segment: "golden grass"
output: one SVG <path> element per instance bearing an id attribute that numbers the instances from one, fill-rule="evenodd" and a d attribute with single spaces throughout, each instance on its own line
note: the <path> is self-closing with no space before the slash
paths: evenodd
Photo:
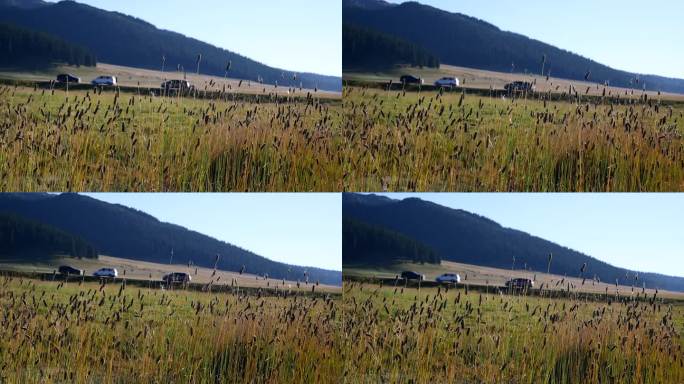
<path id="1" fill-rule="evenodd" d="M 346 143 L 344 189 L 351 191 L 549 191 L 684 191 L 684 149 L 682 135 L 684 128 L 683 107 L 662 105 L 659 101 L 611 103 L 606 99 L 588 100 L 579 95 L 579 102 L 554 102 L 539 100 L 490 98 L 454 93 L 425 92 L 410 93 L 345 87 L 343 98 L 343 133 Z"/>
<path id="2" fill-rule="evenodd" d="M 287 103 L 269 102 L 269 96 L 262 96 L 259 103 L 250 103 L 226 101 L 170 97 L 166 98 L 131 94 L 80 92 L 49 91 L 12 87 L 0 87 L 0 191 L 194 191 L 321 191 L 340 190 L 341 174 L 340 104 L 322 103 L 315 98 Z"/>
<path id="3" fill-rule="evenodd" d="M 339 305 L 335 299 L 299 297 L 268 297 L 141 289 L 114 285 L 45 282 L 0 277 L 0 383 L 128 383 L 132 382 L 225 383 L 338 382 L 343 366 L 343 359 L 338 350 L 341 342 Z"/>
<path id="4" fill-rule="evenodd" d="M 346 362 L 344 377 L 348 382 L 416 383 L 428 382 L 539 383 L 677 383 L 684 381 L 684 306 L 664 304 L 658 298 L 652 302 L 600 302 L 470 293 L 462 289 L 426 288 L 421 289 L 345 283 L 343 300 Z"/>

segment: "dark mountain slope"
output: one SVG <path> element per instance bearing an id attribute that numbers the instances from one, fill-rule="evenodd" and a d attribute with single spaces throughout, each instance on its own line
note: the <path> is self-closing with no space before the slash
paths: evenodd
<path id="1" fill-rule="evenodd" d="M 590 70 L 589 80 L 600 83 L 608 82 L 613 86 L 641 89 L 645 86 L 648 90 L 684 93 L 684 80 L 650 75 L 639 75 L 611 68 L 587 58 L 516 33 L 504 31 L 486 22 L 461 14 L 449 12 L 415 2 L 408 2 L 394 6 L 377 7 L 372 4 L 366 5 L 364 0 L 344 0 L 343 5 L 343 22 L 369 28 L 395 36 L 423 47 L 438 56 L 440 63 L 504 72 L 516 71 L 540 74 L 542 69 L 542 58 L 546 55 L 544 75 L 549 73 L 555 77 L 582 81 Z"/>
<path id="2" fill-rule="evenodd" d="M 15 67 L 35 69 L 48 67 L 57 62 L 78 66 L 96 66 L 96 57 L 86 49 L 71 44 L 50 35 L 4 23 L 0 23 L 0 67 Z"/>
<path id="3" fill-rule="evenodd" d="M 477 265 L 511 269 L 515 257 L 515 269 L 521 269 L 526 265 L 530 270 L 547 272 L 548 255 L 552 253 L 551 273 L 578 277 L 581 266 L 586 262 L 588 266 L 585 276 L 590 278 L 596 275 L 603 281 L 613 283 L 618 279 L 620 284 L 631 285 L 636 272 L 613 266 L 592 257 L 554 243 L 514 229 L 506 228 L 491 220 L 462 210 L 453 209 L 415 198 L 400 201 L 355 194 L 344 194 L 343 199 L 343 217 L 381 226 L 408 236 L 434 249 L 441 259 Z M 649 287 L 680 291 L 684 291 L 684 278 L 663 276 L 658 274 L 639 272 L 639 284 L 644 283 Z"/>
<path id="4" fill-rule="evenodd" d="M 349 69 L 357 68 L 362 69 L 384 69 L 396 65 L 410 65 L 414 67 L 424 67 L 439 68 L 439 59 L 421 47 L 398 38 L 365 28 L 345 23 L 343 27 L 343 67 Z"/>
<path id="5" fill-rule="evenodd" d="M 345 217 L 343 223 L 343 258 L 347 264 L 382 264 L 410 261 L 418 263 L 440 263 L 439 257 L 432 249 L 406 236 L 379 226 L 369 224 Z"/>
<path id="6" fill-rule="evenodd" d="M 127 66 L 159 70 L 162 66 L 162 56 L 166 55 L 166 71 L 176 71 L 180 65 L 188 72 L 195 72 L 198 54 L 202 55 L 200 66 L 200 73 L 224 76 L 227 63 L 232 62 L 229 77 L 256 81 L 261 77 L 265 83 L 273 84 L 277 81 L 280 85 L 298 87 L 301 83 L 304 87 L 331 90 L 341 90 L 341 80 L 336 77 L 305 73 L 299 74 L 294 80 L 292 72 L 270 67 L 240 55 L 182 35 L 174 32 L 161 30 L 142 20 L 116 12 L 110 12 L 71 1 L 64 1 L 51 5 L 29 8 L 3 6 L 0 2 L 0 22 L 9 22 L 31 29 L 48 33 L 92 50 L 101 62 Z"/>
<path id="7" fill-rule="evenodd" d="M 244 264 L 247 272 L 260 275 L 266 273 L 273 278 L 303 279 L 304 271 L 308 272 L 310 281 L 318 280 L 322 283 L 339 285 L 341 281 L 341 272 L 289 265 L 270 260 L 238 247 L 176 225 L 162 222 L 147 214 L 124 206 L 106 203 L 89 197 L 73 194 L 51 195 L 41 195 L 1 194 L 0 199 L 0 212 L 7 212 L 47 224 L 81 237 L 96 247 L 101 254 L 131 259 L 161 263 L 168 263 L 173 249 L 173 264 L 184 264 L 191 262 L 198 266 L 213 267 L 216 253 L 221 255 L 218 267 L 224 270 L 239 271 Z"/>
<path id="8" fill-rule="evenodd" d="M 48 3 L 44 1 L 40 0 L 0 0 L 0 7 L 4 6 L 11 7 L 15 7 L 25 9 L 31 9 L 40 7 L 48 5 Z"/>
<path id="9" fill-rule="evenodd" d="M 48 258 L 58 255 L 67 255 L 80 258 L 97 258 L 97 252 L 94 247 L 82 239 L 48 225 L 25 219 L 15 215 L 0 213 L 0 260 L 8 258 L 13 259 Z"/>

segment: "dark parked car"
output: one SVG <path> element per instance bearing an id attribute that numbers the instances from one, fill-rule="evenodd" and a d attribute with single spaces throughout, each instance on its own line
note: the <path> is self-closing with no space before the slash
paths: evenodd
<path id="1" fill-rule="evenodd" d="M 161 84 L 161 89 L 167 93 L 174 92 L 184 92 L 192 90 L 194 87 L 188 81 L 184 80 L 169 80 Z"/>
<path id="2" fill-rule="evenodd" d="M 401 274 L 401 278 L 407 280 L 416 280 L 421 281 L 425 280 L 425 276 L 416 272 L 410 271 L 403 271 Z"/>
<path id="3" fill-rule="evenodd" d="M 58 269 L 59 273 L 65 275 L 69 275 L 82 276 L 84 273 L 84 271 L 70 266 L 60 266 Z"/>
<path id="4" fill-rule="evenodd" d="M 424 83 L 422 79 L 411 75 L 404 75 L 400 77 L 400 82 L 404 84 L 420 84 Z"/>
<path id="5" fill-rule="evenodd" d="M 534 91 L 534 86 L 532 83 L 528 82 L 519 81 L 515 81 L 504 86 L 504 89 L 509 92 L 530 92 Z"/>
<path id="6" fill-rule="evenodd" d="M 515 278 L 517 279 L 512 279 L 506 282 L 505 286 L 510 289 L 517 290 L 523 290 L 530 289 L 534 287 L 534 283 L 531 279 L 521 278 Z"/>
<path id="7" fill-rule="evenodd" d="M 191 277 L 189 274 L 180 272 L 174 272 L 164 276 L 163 279 L 164 282 L 169 285 L 178 284 L 186 284 L 190 282 L 191 281 Z"/>
<path id="8" fill-rule="evenodd" d="M 59 83 L 73 83 L 77 84 L 81 82 L 80 78 L 70 74 L 61 74 L 56 77 L 56 81 Z"/>

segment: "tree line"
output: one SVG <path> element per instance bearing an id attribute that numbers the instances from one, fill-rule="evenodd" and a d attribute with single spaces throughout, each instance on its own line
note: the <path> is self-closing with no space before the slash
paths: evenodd
<path id="1" fill-rule="evenodd" d="M 379 69 L 386 69 L 396 65 L 409 65 L 415 67 L 429 67 L 434 68 L 439 67 L 439 59 L 424 48 L 393 36 L 367 28 L 359 27 L 344 23 L 343 28 L 343 66 L 344 70 Z"/>
<path id="2" fill-rule="evenodd" d="M 0 66 L 19 66 L 29 68 L 36 68 L 47 67 L 57 63 L 62 63 L 77 66 L 95 66 L 97 62 L 96 57 L 88 50 L 50 35 L 5 23 L 0 23 Z"/>
<path id="3" fill-rule="evenodd" d="M 439 263 L 440 259 L 436 252 L 427 246 L 409 237 L 382 227 L 365 223 L 354 219 L 343 218 L 343 264 L 378 264 L 395 263 L 409 261 L 417 263 Z"/>
<path id="4" fill-rule="evenodd" d="M 0 257 L 37 256 L 42 259 L 57 255 L 66 255 L 79 258 L 97 258 L 98 253 L 92 245 L 80 238 L 48 225 L 26 219 L 13 214 L 1 213 L 0 218 Z"/>

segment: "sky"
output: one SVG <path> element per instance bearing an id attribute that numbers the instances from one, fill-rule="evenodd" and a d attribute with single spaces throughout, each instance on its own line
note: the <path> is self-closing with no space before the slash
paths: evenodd
<path id="1" fill-rule="evenodd" d="M 274 67 L 297 72 L 310 72 L 327 75 L 342 76 L 341 21 L 341 0 L 143 0 L 77 0 L 83 3 L 102 9 L 124 13 L 148 21 L 159 28 L 174 31 L 240 54 Z"/>
<path id="2" fill-rule="evenodd" d="M 149 214 L 164 222 L 173 223 L 243 248 L 270 259 L 290 264 L 323 268 L 341 271 L 342 263 L 341 222 L 341 194 L 276 194 L 258 193 L 246 194 L 240 193 L 218 194 L 128 193 L 95 193 L 85 195 L 104 201 L 137 209 Z"/>
<path id="3" fill-rule="evenodd" d="M 646 2 L 639 0 L 584 0 L 562 1 L 525 0 L 419 0 L 419 2 L 449 11 L 461 13 L 484 20 L 504 30 L 515 32 L 585 56 L 615 68 L 637 73 L 684 78 L 684 2 L 677 0 L 653 0 Z M 399 0 L 389 0 L 394 3 L 403 3 Z"/>
<path id="4" fill-rule="evenodd" d="M 410 194 L 384 194 L 395 199 L 415 197 L 453 208 L 461 209 L 487 217 L 506 227 L 517 229 L 587 254 L 616 266 L 644 272 L 653 272 L 684 277 L 684 194 L 597 194 L 583 193 L 569 194 L 555 193 L 551 194 L 475 193 L 444 193 Z"/>

